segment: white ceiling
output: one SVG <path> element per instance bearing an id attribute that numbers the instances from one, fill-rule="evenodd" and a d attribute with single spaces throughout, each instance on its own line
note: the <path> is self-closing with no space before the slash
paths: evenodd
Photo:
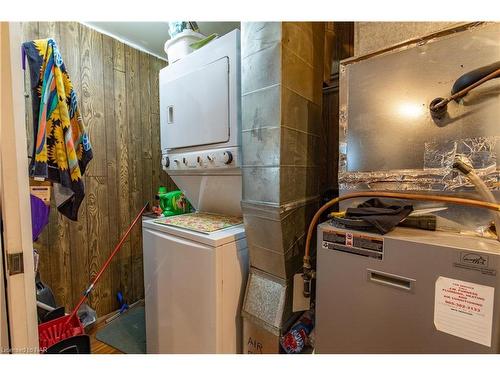
<path id="1" fill-rule="evenodd" d="M 168 22 L 85 22 L 83 23 L 99 31 L 117 38 L 128 44 L 130 44 L 157 56 L 167 59 L 167 56 L 164 50 L 164 42 L 171 38 L 168 33 Z M 197 22 L 201 33 L 208 35 L 215 33 L 223 35 L 241 26 L 239 22 Z"/>

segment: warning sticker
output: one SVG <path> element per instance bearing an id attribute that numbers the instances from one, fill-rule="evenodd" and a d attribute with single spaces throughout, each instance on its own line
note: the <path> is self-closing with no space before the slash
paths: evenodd
<path id="1" fill-rule="evenodd" d="M 482 285 L 444 277 L 439 277 L 436 281 L 435 288 L 434 324 L 437 330 L 471 341 L 490 347 L 491 347 L 492 323 L 494 300 L 494 288 Z"/>
<path id="2" fill-rule="evenodd" d="M 322 247 L 325 249 L 338 251 L 382 260 L 383 256 L 383 238 L 368 235 L 346 232 L 326 231 L 323 232 Z"/>

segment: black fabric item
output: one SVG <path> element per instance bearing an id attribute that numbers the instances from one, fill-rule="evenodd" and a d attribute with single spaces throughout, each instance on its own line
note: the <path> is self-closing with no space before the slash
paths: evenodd
<path id="1" fill-rule="evenodd" d="M 360 219 L 371 225 L 376 230 L 381 234 L 385 234 L 392 230 L 396 226 L 413 211 L 413 205 L 407 205 L 403 206 L 395 205 L 389 205 L 376 198 L 372 198 L 357 206 L 357 208 L 347 208 L 345 218 Z"/>
<path id="2" fill-rule="evenodd" d="M 90 336 L 86 335 L 78 335 L 63 340 L 58 342 L 47 349 L 46 354 L 91 354 Z"/>

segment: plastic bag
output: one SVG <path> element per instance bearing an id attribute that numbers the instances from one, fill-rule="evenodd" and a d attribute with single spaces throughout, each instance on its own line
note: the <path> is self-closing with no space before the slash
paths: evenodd
<path id="1" fill-rule="evenodd" d="M 192 21 L 174 21 L 172 22 L 168 22 L 169 26 L 169 34 L 171 38 L 174 38 L 176 35 L 180 33 L 186 29 L 190 29 L 194 31 L 199 31 L 199 29 L 197 23 Z"/>
<path id="2" fill-rule="evenodd" d="M 304 312 L 298 320 L 285 335 L 281 336 L 280 343 L 285 352 L 289 354 L 302 352 L 305 346 L 309 344 L 309 339 L 308 335 L 310 334 L 314 327 L 314 310 L 311 310 Z"/>
<path id="3" fill-rule="evenodd" d="M 91 308 L 91 307 L 84 303 L 79 309 L 77 314 L 83 326 L 86 331 L 92 328 L 97 319 L 97 315 L 96 311 Z"/>

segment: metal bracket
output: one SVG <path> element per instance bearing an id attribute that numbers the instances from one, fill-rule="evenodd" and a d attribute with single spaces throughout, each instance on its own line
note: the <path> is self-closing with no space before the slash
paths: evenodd
<path id="1" fill-rule="evenodd" d="M 8 271 L 9 275 L 13 275 L 20 274 L 24 273 L 24 266 L 23 253 L 12 253 L 7 255 L 8 267 Z"/>

